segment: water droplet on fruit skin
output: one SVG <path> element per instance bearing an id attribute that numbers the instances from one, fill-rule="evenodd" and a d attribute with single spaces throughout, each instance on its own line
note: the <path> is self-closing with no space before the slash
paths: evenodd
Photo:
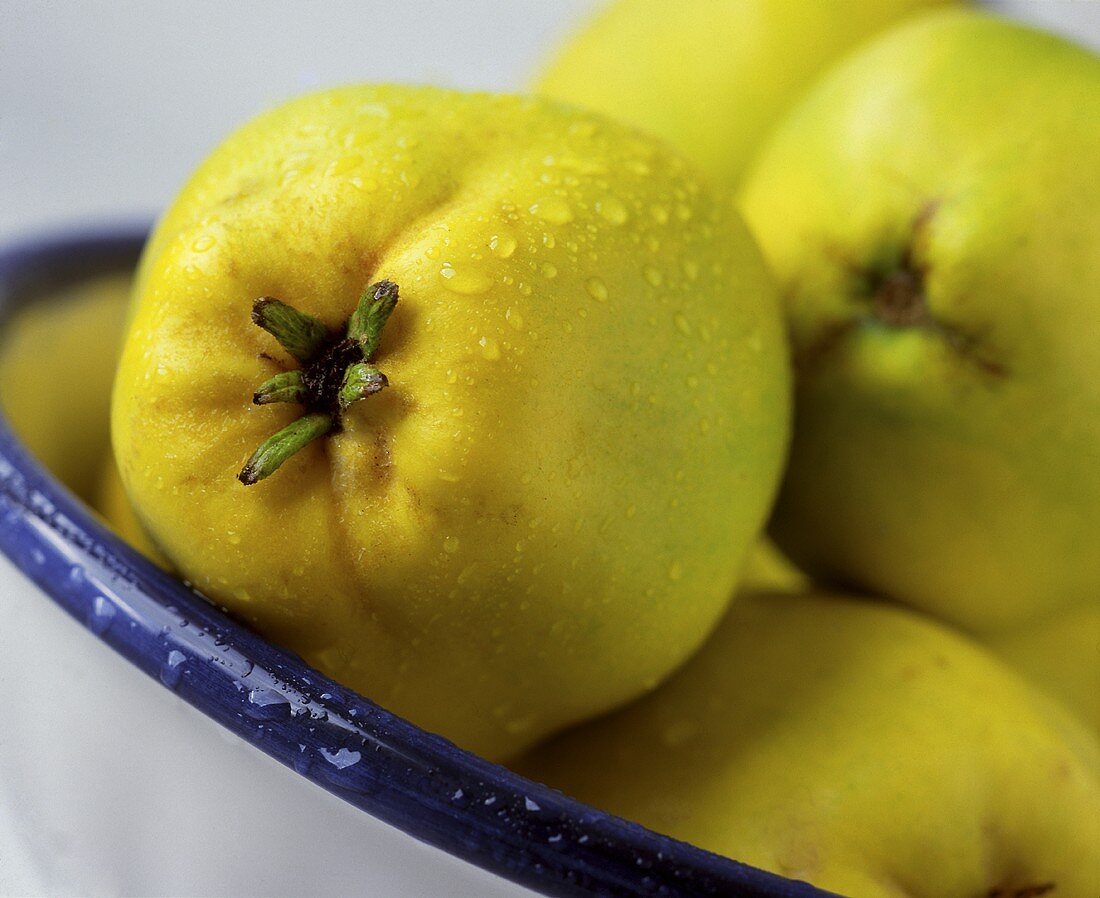
<path id="1" fill-rule="evenodd" d="M 606 197 L 597 201 L 595 205 L 597 213 L 607 221 L 615 225 L 622 225 L 629 219 L 629 213 L 625 206 L 621 201 L 614 197 Z"/>
<path id="2" fill-rule="evenodd" d="M 555 196 L 549 196 L 539 200 L 530 206 L 528 211 L 537 217 L 553 224 L 565 224 L 572 221 L 574 217 L 572 210 L 567 202 L 563 198 Z"/>
<path id="3" fill-rule="evenodd" d="M 483 336 L 478 342 L 482 349 L 482 354 L 484 358 L 490 361 L 495 361 L 499 359 L 501 354 L 497 341 L 492 338 Z"/>
<path id="4" fill-rule="evenodd" d="M 608 298 L 608 289 L 603 280 L 598 277 L 591 277 L 586 283 L 586 287 L 587 291 L 592 298 L 599 302 L 606 302 Z"/>
<path id="5" fill-rule="evenodd" d="M 512 235 L 505 233 L 500 233 L 492 236 L 489 242 L 489 246 L 494 255 L 500 258 L 508 258 L 512 256 L 518 244 Z"/>
<path id="6" fill-rule="evenodd" d="M 439 274 L 444 287 L 451 292 L 462 295 L 475 295 L 487 292 L 494 284 L 493 279 L 484 273 L 472 268 L 459 270 L 449 262 L 442 265 Z"/>
<path id="7" fill-rule="evenodd" d="M 460 542 L 458 538 L 452 535 L 444 537 L 443 544 L 443 549 L 448 554 L 455 554 L 458 550 Z"/>
<path id="8" fill-rule="evenodd" d="M 345 174 L 356 169 L 362 165 L 363 159 L 361 155 L 357 154 L 348 154 L 330 162 L 326 169 L 326 174 L 330 176 L 336 176 Z"/>
<path id="9" fill-rule="evenodd" d="M 676 313 L 674 316 L 674 323 L 678 331 L 679 331 L 686 336 L 690 336 L 692 332 L 690 323 L 683 313 Z"/>
<path id="10" fill-rule="evenodd" d="M 643 270 L 643 275 L 646 281 L 653 287 L 659 287 L 663 282 L 663 275 L 659 270 L 651 266 L 646 266 Z"/>

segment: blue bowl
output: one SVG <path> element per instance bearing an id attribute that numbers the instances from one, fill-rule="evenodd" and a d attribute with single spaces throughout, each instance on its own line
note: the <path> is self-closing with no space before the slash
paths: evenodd
<path id="1" fill-rule="evenodd" d="M 547 895 L 684 896 L 720 895 L 747 898 L 820 898 L 828 892 L 726 859 L 583 804 L 463 750 L 393 714 L 317 672 L 293 654 L 264 640 L 154 565 L 115 536 L 28 454 L 0 415 L 0 548 L 30 579 L 80 623 L 147 674 L 247 742 L 360 809 L 431 845 Z M 145 227 L 56 234 L 0 248 L 0 325 L 19 307 L 45 298 L 57 289 L 96 275 L 132 269 L 144 243 Z"/>

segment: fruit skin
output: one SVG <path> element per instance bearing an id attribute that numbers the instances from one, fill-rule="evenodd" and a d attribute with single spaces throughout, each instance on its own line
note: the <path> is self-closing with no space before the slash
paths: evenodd
<path id="1" fill-rule="evenodd" d="M 1070 607 L 1097 607 L 1100 597 L 1100 341 L 1100 182 L 1086 160 L 1100 159 L 1100 58 L 1059 38 L 975 12 L 930 15 L 879 40 L 828 76 L 780 128 L 743 191 L 742 206 L 782 285 L 796 368 L 796 423 L 790 465 L 770 527 L 778 545 L 814 578 L 846 583 L 900 600 L 978 632 L 1009 630 Z"/>
<path id="2" fill-rule="evenodd" d="M 1100 607 L 1078 607 L 1056 614 L 1047 619 L 988 637 L 988 645 L 1011 666 L 1025 674 L 1029 680 L 1060 700 L 1100 739 Z"/>
<path id="3" fill-rule="evenodd" d="M 604 113 L 647 130 L 675 144 L 722 185 L 737 186 L 763 140 L 790 107 L 831 63 L 875 34 L 917 11 L 950 4 L 943 0 L 830 0 L 826 4 L 791 0 L 615 0 L 570 41 L 535 84 L 538 92 Z"/>
<path id="4" fill-rule="evenodd" d="M 702 651 L 655 693 L 606 718 L 585 725 L 551 741 L 518 764 L 519 771 L 599 807 L 727 856 L 859 898 L 947 898 L 1017 894 L 1016 890 L 1053 882 L 1060 898 L 1092 898 L 1100 881 L 1100 744 L 1067 715 L 977 645 L 904 609 L 840 596 L 759 594 L 739 599 Z"/>
<path id="5" fill-rule="evenodd" d="M 4 327 L 4 339 L 0 351 L 0 401 L 9 424 L 33 457 L 82 500 L 93 501 L 107 444 L 110 391 L 120 344 L 130 282 L 129 274 L 102 276 L 58 292 L 56 296 L 21 310 Z"/>
<path id="6" fill-rule="evenodd" d="M 774 592 L 799 593 L 807 591 L 811 586 L 809 578 L 792 564 L 778 549 L 770 539 L 761 538 L 749 553 L 739 583 L 739 590 L 745 592 Z"/>
<path id="7" fill-rule="evenodd" d="M 489 757 L 502 758 L 571 723 L 608 709 L 655 685 L 697 647 L 720 616 L 773 496 L 787 436 L 789 379 L 783 331 L 772 281 L 742 223 L 679 156 L 624 127 L 544 101 L 413 88 L 361 86 L 303 97 L 244 126 L 201 167 L 160 224 L 145 257 L 113 400 L 113 440 L 123 482 L 146 528 L 187 579 L 220 604 L 384 706 Z M 248 317 L 254 299 L 273 295 L 339 327 L 367 284 L 384 277 L 397 282 L 401 295 L 374 359 L 390 387 L 350 408 L 342 432 L 309 446 L 266 481 L 244 488 L 235 477 L 253 448 L 301 412 L 297 406 L 251 406 L 252 390 L 291 361 Z M 684 211 L 659 221 L 652 207 L 676 202 Z"/>
<path id="8" fill-rule="evenodd" d="M 160 567 L 172 572 L 172 564 L 155 545 L 140 522 L 127 495 L 124 491 L 113 454 L 108 449 L 107 456 L 103 463 L 98 487 L 92 503 L 94 508 L 117 535 Z"/>

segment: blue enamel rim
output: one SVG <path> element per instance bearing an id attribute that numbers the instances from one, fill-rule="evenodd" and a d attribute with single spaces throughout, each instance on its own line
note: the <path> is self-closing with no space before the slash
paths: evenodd
<path id="1" fill-rule="evenodd" d="M 808 885 L 734 862 L 590 807 L 467 752 L 387 711 L 320 674 L 294 655 L 262 639 L 146 560 L 102 526 L 90 511 L 31 458 L 0 415 L 0 548 L 24 573 L 67 612 L 134 665 L 246 741 L 351 804 L 421 840 L 504 877 L 549 895 L 680 896 L 722 895 L 743 898 L 820 898 L 829 894 Z M 47 235 L 0 248 L 0 323 L 19 307 L 42 298 L 57 288 L 97 274 L 133 268 L 148 230 L 145 226 L 104 228 Z"/>

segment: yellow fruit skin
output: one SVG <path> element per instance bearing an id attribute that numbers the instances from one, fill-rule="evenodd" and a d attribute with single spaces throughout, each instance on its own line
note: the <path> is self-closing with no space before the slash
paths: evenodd
<path id="1" fill-rule="evenodd" d="M 201 167 L 159 226 L 145 259 L 113 399 L 113 441 L 124 484 L 154 538 L 191 583 L 263 632 L 383 705 L 490 757 L 508 756 L 554 730 L 624 702 L 663 678 L 701 642 L 724 608 L 774 492 L 787 436 L 789 382 L 781 322 L 770 278 L 736 213 L 701 187 L 694 169 L 664 148 L 617 125 L 539 100 L 365 85 L 304 97 L 245 125 Z M 254 298 L 275 295 L 338 328 L 367 284 L 383 276 L 398 283 L 402 295 L 376 357 L 390 388 L 352 407 L 340 433 L 307 448 L 266 481 L 245 488 L 234 478 L 257 443 L 301 413 L 297 406 L 251 406 L 251 392 L 290 360 L 248 317 Z"/>
<path id="2" fill-rule="evenodd" d="M 739 589 L 744 592 L 762 591 L 792 593 L 806 591 L 811 585 L 808 577 L 799 570 L 782 554 L 771 540 L 762 537 L 749 553 L 739 584 Z"/>
<path id="3" fill-rule="evenodd" d="M 1001 657 L 1027 676 L 1029 680 L 1059 699 L 1100 737 L 1100 607 L 1078 607 L 1056 614 L 1047 619 L 988 637 L 988 643 Z"/>
<path id="4" fill-rule="evenodd" d="M 744 190 L 743 208 L 781 282 L 795 358 L 797 419 L 790 466 L 772 522 L 777 544 L 815 579 L 834 579 L 898 599 L 978 632 L 1007 631 L 1069 607 L 1096 607 L 1100 599 L 1100 340 L 1100 180 L 1087 160 L 1100 159 L 1100 57 L 1055 37 L 978 13 L 939 13 L 898 30 L 866 49 L 823 81 L 780 129 Z M 875 310 L 875 266 L 897 274 L 897 258 L 907 251 L 923 282 L 921 322 L 892 325 Z"/>
<path id="5" fill-rule="evenodd" d="M 63 291 L 18 313 L 4 328 L 4 339 L 0 351 L 0 403 L 13 430 L 30 452 L 52 474 L 79 497 L 90 502 L 94 497 L 108 441 L 108 414 L 110 391 L 119 349 L 130 276 L 121 274 L 98 278 Z"/>
<path id="6" fill-rule="evenodd" d="M 1061 898 L 1093 898 L 1100 883 L 1100 746 L 1093 737 L 983 650 L 945 629 L 899 608 L 836 596 L 744 596 L 732 608 L 710 641 L 677 675 L 650 696 L 604 719 L 588 724 L 547 743 L 517 766 L 524 773 L 599 807 L 727 856 L 858 898 L 959 898 L 1014 893 L 1024 887 L 1054 882 Z"/>
<path id="7" fill-rule="evenodd" d="M 830 0 L 826 3 L 794 0 L 615 0 L 566 45 L 535 85 L 538 92 L 607 114 L 657 134 L 680 148 L 720 184 L 736 186 L 764 138 L 796 100 L 832 62 L 862 42 L 915 11 L 950 4 L 945 0 Z"/>
<path id="8" fill-rule="evenodd" d="M 123 488 L 113 454 L 108 450 L 102 469 L 93 507 L 106 521 L 118 536 L 159 566 L 168 571 L 172 570 L 171 563 L 151 540 Z"/>

